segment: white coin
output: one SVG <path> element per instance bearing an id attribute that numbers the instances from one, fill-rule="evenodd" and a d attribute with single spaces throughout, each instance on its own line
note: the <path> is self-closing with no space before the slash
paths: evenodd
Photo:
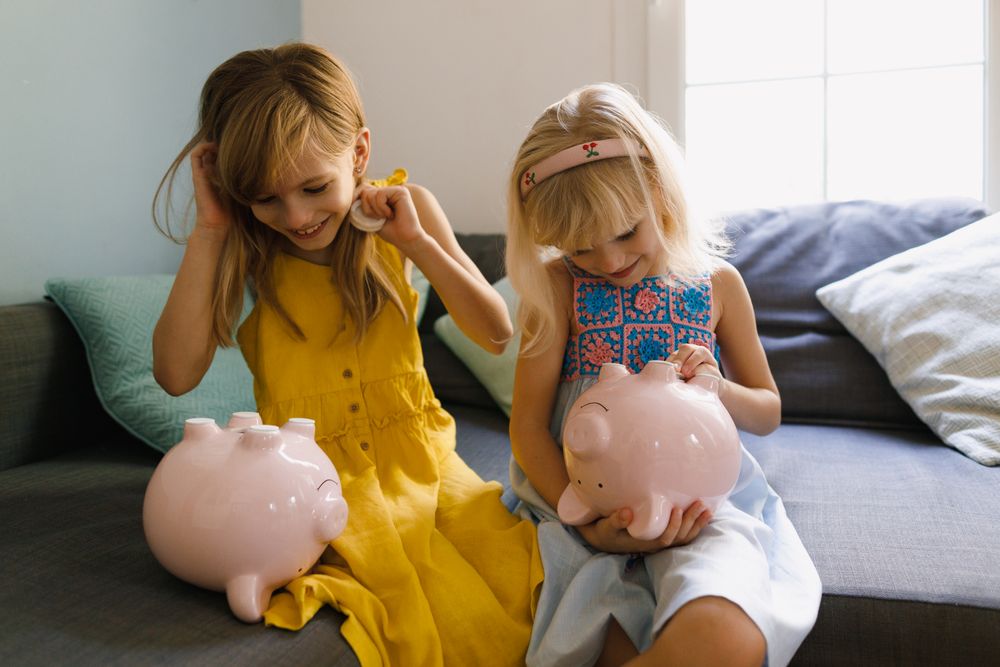
<path id="1" fill-rule="evenodd" d="M 373 218 L 366 215 L 361 211 L 361 201 L 357 200 L 352 204 L 350 212 L 350 221 L 353 226 L 362 231 L 372 233 L 379 231 L 385 225 L 385 218 Z"/>

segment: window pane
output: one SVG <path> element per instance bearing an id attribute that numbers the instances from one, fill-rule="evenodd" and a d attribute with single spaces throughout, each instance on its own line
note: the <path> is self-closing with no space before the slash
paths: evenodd
<path id="1" fill-rule="evenodd" d="M 695 87 L 687 89 L 686 110 L 686 151 L 692 195 L 709 213 L 758 206 L 781 205 L 822 199 L 822 79 L 813 79 Z"/>
<path id="2" fill-rule="evenodd" d="M 819 75 L 823 68 L 823 2 L 819 0 L 768 0 L 749 2 L 745 0 L 696 0 L 685 3 L 686 33 L 686 77 L 689 84 L 732 82 L 772 78 Z"/>
<path id="3" fill-rule="evenodd" d="M 833 199 L 866 198 L 904 198 L 949 195 L 982 198 L 983 132 L 983 66 L 967 66 L 888 73 L 831 77 L 829 81 L 828 172 L 828 198 Z"/>
<path id="4" fill-rule="evenodd" d="M 983 0 L 833 0 L 828 3 L 828 70 L 832 73 L 856 72 L 980 62 L 983 58 Z"/>

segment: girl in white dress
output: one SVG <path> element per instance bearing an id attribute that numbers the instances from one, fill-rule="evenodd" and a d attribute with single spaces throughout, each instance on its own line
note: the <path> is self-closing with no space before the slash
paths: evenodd
<path id="1" fill-rule="evenodd" d="M 529 665 L 786 665 L 815 622 L 821 594 L 819 577 L 779 499 L 746 449 L 734 493 L 713 515 L 699 502 L 673 512 L 663 535 L 649 542 L 633 539 L 626 529 L 632 518 L 627 508 L 578 528 L 562 525 L 553 509 L 569 481 L 560 447 L 562 421 L 578 395 L 596 381 L 601 364 L 615 361 L 637 372 L 653 358 L 675 362 L 685 379 L 709 372 L 721 378 L 720 398 L 740 429 L 761 435 L 773 431 L 780 422 L 780 398 L 757 333 L 751 299 L 737 270 L 721 258 L 728 248 L 720 224 L 696 218 L 688 209 L 679 172 L 679 150 L 667 130 L 620 87 L 604 84 L 581 88 L 547 109 L 533 126 L 517 154 L 509 188 L 508 274 L 521 299 L 519 322 L 522 333 L 510 426 L 513 451 L 511 478 L 524 512 L 537 521 L 545 578 L 528 653 Z"/>

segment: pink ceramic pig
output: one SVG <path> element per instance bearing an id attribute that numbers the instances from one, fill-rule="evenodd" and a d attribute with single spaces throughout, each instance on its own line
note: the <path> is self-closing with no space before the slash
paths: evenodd
<path id="1" fill-rule="evenodd" d="M 673 506 L 685 509 L 696 499 L 701 499 L 714 513 L 734 488 L 741 465 L 741 445 L 735 424 L 718 397 L 719 378 L 709 375 L 699 375 L 684 383 L 672 363 L 653 360 L 634 376 L 621 364 L 605 364 L 601 369 L 598 381 L 575 401 L 565 419 L 563 430 L 563 447 L 570 483 L 558 502 L 558 513 L 564 524 L 581 525 L 623 508 L 631 508 L 634 517 L 627 530 L 636 539 L 654 539 L 664 532 Z"/>
<path id="2" fill-rule="evenodd" d="M 219 427 L 213 419 L 195 418 L 186 420 L 183 438 L 159 463 L 147 487 L 143 510 L 144 531 L 153 554 L 168 571 L 188 582 L 212 590 L 225 591 L 232 612 L 243 622 L 259 622 L 274 590 L 311 568 L 329 542 L 338 536 L 346 525 L 347 511 L 337 471 L 314 440 L 314 420 L 293 418 L 282 427 L 262 425 L 258 413 L 234 413 L 226 430 Z"/>

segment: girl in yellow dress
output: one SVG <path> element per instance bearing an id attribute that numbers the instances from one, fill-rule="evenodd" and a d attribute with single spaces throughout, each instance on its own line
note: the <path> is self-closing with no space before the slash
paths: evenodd
<path id="1" fill-rule="evenodd" d="M 364 665 L 523 665 L 542 573 L 533 524 L 513 517 L 500 502 L 500 485 L 482 481 L 455 453 L 455 424 L 434 396 L 425 371 L 415 322 L 416 296 L 408 281 L 414 263 L 427 277 L 462 330 L 483 347 L 499 354 L 512 332 L 504 302 L 460 248 L 440 206 L 428 190 L 406 183 L 402 170 L 381 183 L 364 178 L 372 146 L 359 95 L 346 69 L 326 51 L 303 43 L 239 53 L 215 69 L 202 89 L 199 129 L 166 174 L 156 197 L 168 200 L 179 166 L 190 156 L 197 214 L 175 282 L 153 336 L 154 376 L 165 390 L 177 396 L 197 386 L 219 345 L 233 345 L 246 285 L 255 292 L 256 305 L 235 336 L 253 374 L 257 407 L 266 423 L 279 424 L 294 416 L 316 419 L 317 441 L 337 467 L 351 514 L 347 527 L 310 574 L 297 579 L 273 599 L 264 621 L 283 628 L 300 629 L 323 604 L 331 604 L 347 615 L 341 631 Z M 365 216 L 387 221 L 377 233 L 366 232 L 351 225 L 351 205 L 358 201 Z"/>

